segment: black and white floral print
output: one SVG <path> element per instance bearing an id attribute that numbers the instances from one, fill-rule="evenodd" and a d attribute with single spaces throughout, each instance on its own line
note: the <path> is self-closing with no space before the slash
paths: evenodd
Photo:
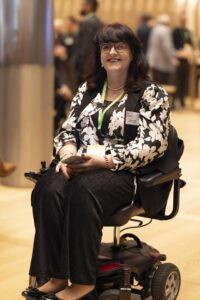
<path id="1" fill-rule="evenodd" d="M 105 149 L 106 153 L 111 153 L 115 166 L 114 170 L 128 170 L 132 172 L 137 168 L 144 166 L 153 160 L 163 155 L 167 147 L 167 140 L 169 129 L 170 118 L 168 96 L 164 89 L 155 84 L 150 84 L 145 90 L 140 101 L 139 118 L 138 122 L 137 135 L 135 139 L 124 145 L 124 128 L 125 106 L 128 96 L 126 93 L 119 103 L 115 107 L 111 115 L 108 127 L 108 133 L 104 141 Z M 100 92 L 92 100 L 83 110 L 80 114 L 79 109 L 82 102 L 83 96 L 87 89 L 86 82 L 79 89 L 72 102 L 71 107 L 71 111 L 69 116 L 62 126 L 62 131 L 54 139 L 56 151 L 57 153 L 59 151 L 63 144 L 69 141 L 76 142 L 75 132 L 78 133 L 81 147 L 85 147 L 99 143 L 99 139 L 97 134 L 97 130 L 91 117 L 99 111 L 102 100 Z"/>

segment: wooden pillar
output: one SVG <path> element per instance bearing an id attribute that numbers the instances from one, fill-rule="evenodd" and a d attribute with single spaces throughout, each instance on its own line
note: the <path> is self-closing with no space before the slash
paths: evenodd
<path id="1" fill-rule="evenodd" d="M 10 176 L 2 180 L 3 184 L 21 187 L 30 186 L 30 183 L 24 177 L 24 172 L 31 170 L 38 171 L 40 160 L 50 160 L 52 151 L 53 127 L 53 87 L 54 81 L 53 72 L 52 49 L 53 42 L 52 27 L 52 0 L 28 0 L 8 1 L 0 0 L 0 6 L 3 11 L 3 18 L 1 21 L 5 31 L 0 36 L 0 42 L 3 53 L 0 63 L 0 104 L 1 108 L 0 113 L 0 154 L 2 160 L 15 163 L 17 167 L 16 171 Z"/>

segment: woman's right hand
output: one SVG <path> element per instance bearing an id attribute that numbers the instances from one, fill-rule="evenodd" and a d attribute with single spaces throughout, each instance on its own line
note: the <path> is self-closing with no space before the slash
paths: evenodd
<path id="1" fill-rule="evenodd" d="M 60 171 L 64 174 L 67 179 L 71 179 L 74 174 L 73 170 L 68 167 L 66 163 L 62 163 L 60 160 L 56 166 L 56 173 L 60 172 Z"/>
<path id="2" fill-rule="evenodd" d="M 75 144 L 71 143 L 69 143 L 65 145 L 60 149 L 58 155 L 59 153 L 60 158 L 62 161 L 71 156 L 75 155 L 77 151 Z"/>

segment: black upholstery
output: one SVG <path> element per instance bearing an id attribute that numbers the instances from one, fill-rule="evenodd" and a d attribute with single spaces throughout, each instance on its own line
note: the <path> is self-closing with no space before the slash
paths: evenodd
<path id="1" fill-rule="evenodd" d="M 138 180 L 141 187 L 142 186 L 148 188 L 153 186 L 158 185 L 162 183 L 170 181 L 175 179 L 179 179 L 181 175 L 181 170 L 178 166 L 177 168 L 165 174 L 164 174 L 160 172 L 153 172 L 149 174 L 141 176 Z"/>
<path id="2" fill-rule="evenodd" d="M 122 226 L 126 224 L 130 219 L 133 216 L 138 216 L 144 213 L 144 209 L 137 203 L 134 203 L 130 205 L 125 207 L 118 211 L 114 214 L 108 218 L 104 220 L 104 226 Z"/>
<path id="3" fill-rule="evenodd" d="M 154 219 L 165 220 L 173 218 L 177 214 L 179 207 L 179 191 L 181 186 L 181 182 L 180 178 L 181 174 L 181 170 L 178 166 L 177 168 L 166 174 L 159 172 L 154 172 L 150 174 L 144 175 L 138 178 L 138 184 L 140 184 L 140 187 L 149 188 L 162 183 L 172 181 L 174 182 L 173 206 L 172 212 L 168 215 L 165 214 L 165 211 L 163 211 L 158 214 L 154 216 L 149 216 Z M 129 221 L 131 217 L 135 216 L 139 216 L 150 217 L 145 214 L 144 210 L 138 202 L 133 203 L 128 206 L 123 208 L 108 218 L 104 220 L 104 226 L 123 226 Z"/>

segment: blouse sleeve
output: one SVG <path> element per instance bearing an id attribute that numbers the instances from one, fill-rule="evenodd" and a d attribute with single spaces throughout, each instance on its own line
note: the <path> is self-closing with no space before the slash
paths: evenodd
<path id="1" fill-rule="evenodd" d="M 170 117 L 170 111 L 169 107 L 168 96 L 165 90 L 156 84 L 152 84 L 146 88 L 141 99 L 141 107 L 139 111 L 139 124 L 136 138 L 125 145 L 118 144 L 109 146 L 113 161 L 115 165 L 114 171 L 119 170 L 128 170 L 134 172 L 135 169 L 146 165 L 155 159 L 162 156 L 167 148 L 168 142 L 167 143 L 169 129 Z"/>
<path id="2" fill-rule="evenodd" d="M 54 138 L 54 147 L 57 154 L 59 150 L 60 150 L 63 145 L 68 142 L 76 143 L 76 128 L 77 120 L 79 116 L 79 108 L 81 104 L 83 97 L 85 90 L 86 92 L 87 86 L 86 88 L 86 83 L 85 83 L 79 87 L 78 91 L 74 97 L 71 104 L 70 111 L 69 115 L 66 120 L 63 124 L 59 134 Z"/>

